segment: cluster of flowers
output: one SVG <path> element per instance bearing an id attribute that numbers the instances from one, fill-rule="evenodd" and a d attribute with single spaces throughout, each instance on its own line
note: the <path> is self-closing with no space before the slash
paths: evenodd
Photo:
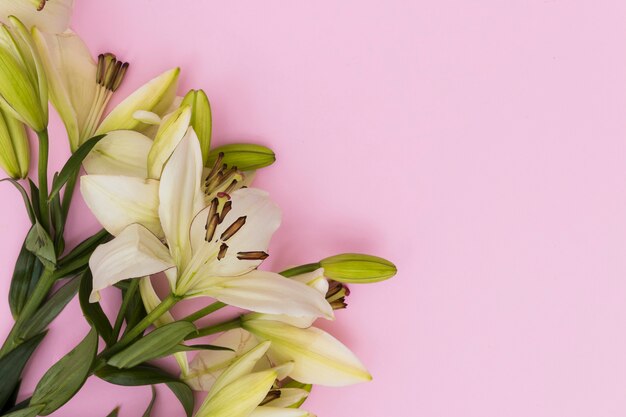
<path id="1" fill-rule="evenodd" d="M 72 0 L 0 0 L 0 91 L 0 165 L 23 196 L 32 225 L 16 265 L 9 300 L 15 323 L 0 352 L 0 415 L 23 416 L 47 415 L 69 401 L 91 374 L 120 385 L 167 384 L 181 402 L 188 417 L 194 411 L 192 389 L 208 393 L 195 415 L 199 417 L 311 416 L 301 407 L 313 385 L 340 386 L 370 380 L 370 373 L 346 346 L 313 324 L 319 318 L 333 320 L 335 309 L 346 308 L 347 283 L 369 283 L 391 278 L 396 272 L 394 264 L 381 258 L 359 254 L 343 254 L 277 273 L 256 269 L 268 256 L 268 245 L 281 220 L 281 213 L 265 191 L 250 187 L 256 171 L 273 163 L 275 154 L 263 145 L 237 144 L 211 148 L 211 108 L 203 90 L 190 90 L 183 98 L 176 95 L 180 69 L 167 70 L 138 89 L 105 115 L 109 101 L 120 85 L 129 66 L 110 54 L 101 54 L 95 62 L 83 41 L 68 28 Z M 77 292 L 91 331 L 73 350 L 49 369 L 28 399 L 18 403 L 20 373 L 54 318 Z M 104 229 L 67 252 L 63 236 L 73 190 L 79 180 L 81 195 Z M 48 99 L 59 114 L 67 131 L 72 155 L 48 185 Z M 115 286 L 122 291 L 122 302 L 113 324 L 98 305 L 102 290 Z M 214 301 L 186 317 L 175 318 L 170 311 L 177 302 L 194 297 L 209 297 Z M 249 312 L 204 328 L 193 323 L 229 305 Z M 39 139 L 38 184 L 29 179 L 29 127 Z M 166 356 L 174 356 L 182 372 L 174 377 L 148 361 Z M 151 276 L 161 273 L 169 284 L 168 294 L 161 300 L 152 285 Z M 188 344 L 196 338 L 220 334 L 208 344 Z M 198 351 L 189 363 L 188 351 Z M 99 338 L 107 345 L 98 352 Z M 65 283 L 53 293 L 54 283 Z M 81 167 L 87 173 L 79 178 Z"/>

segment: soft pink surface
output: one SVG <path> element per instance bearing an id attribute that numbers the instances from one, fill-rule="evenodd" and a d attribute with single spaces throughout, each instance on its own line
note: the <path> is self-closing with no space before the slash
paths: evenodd
<path id="1" fill-rule="evenodd" d="M 269 190 L 284 210 L 284 222 L 272 246 L 271 265 L 276 268 L 308 262 L 342 251 L 371 252 L 394 260 L 401 271 L 394 281 L 354 288 L 349 309 L 338 313 L 338 321 L 323 326 L 348 344 L 375 375 L 372 383 L 341 389 L 316 388 L 307 407 L 325 417 L 443 416 L 486 417 L 623 416 L 626 412 L 626 178 L 626 4 L 622 1 L 381 0 L 228 2 L 180 0 L 78 0 L 73 24 L 95 53 L 113 51 L 132 65 L 119 99 L 148 78 L 176 64 L 183 68 L 181 92 L 192 87 L 206 89 L 214 109 L 214 144 L 251 140 L 274 148 L 279 162 L 260 173 L 257 184 Z M 92 378 L 80 394 L 53 416 L 104 416 L 118 404 L 122 416 L 140 416 L 149 399 L 149 388 L 119 388 Z M 32 390 L 39 376 L 83 336 L 88 328 L 75 301 L 58 319 L 27 372 L 26 390 Z M 28 224 L 18 196 L 9 184 L 0 186 L 1 299 L 6 300 L 12 266 Z M 81 202 L 76 203 L 70 228 L 73 243 L 97 229 L 97 224 Z M 161 386 L 154 416 L 183 415 L 171 393 Z M 58 169 L 69 150 L 55 120 L 51 166 Z M 9 308 L 3 300 L 0 307 L 2 337 L 9 331 Z M 109 312 L 117 302 L 114 291 L 103 294 Z"/>

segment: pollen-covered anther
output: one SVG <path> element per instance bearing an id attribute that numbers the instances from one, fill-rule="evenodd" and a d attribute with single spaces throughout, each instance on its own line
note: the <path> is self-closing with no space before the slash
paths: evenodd
<path id="1" fill-rule="evenodd" d="M 349 288 L 344 284 L 333 280 L 329 280 L 329 288 L 326 294 L 326 300 L 331 306 L 334 310 L 343 309 L 347 307 L 346 298 L 350 293 Z"/>
<path id="2" fill-rule="evenodd" d="M 96 82 L 107 90 L 113 92 L 117 90 L 121 84 L 129 66 L 127 62 L 118 61 L 113 53 L 107 53 L 105 54 L 100 54 L 98 58 L 98 62 L 96 78 Z"/>
<path id="3" fill-rule="evenodd" d="M 232 201 L 228 200 L 230 201 L 226 201 L 221 211 L 219 221 L 220 225 L 224 220 L 224 219 L 228 213 L 229 213 L 232 208 Z"/>
<path id="4" fill-rule="evenodd" d="M 218 261 L 224 258 L 226 255 L 228 249 L 228 245 L 226 243 L 222 243 L 219 250 L 217 257 Z"/>
<path id="5" fill-rule="evenodd" d="M 216 213 L 211 216 L 208 217 L 206 228 L 206 237 L 205 239 L 208 243 L 212 240 L 219 222 L 219 215 L 220 214 Z"/>
<path id="6" fill-rule="evenodd" d="M 244 252 L 238 252 L 236 257 L 240 260 L 264 260 L 268 258 L 269 256 L 270 255 L 263 251 L 248 251 Z"/>
<path id="7" fill-rule="evenodd" d="M 220 237 L 221 241 L 226 241 L 234 235 L 244 226 L 246 222 L 247 216 L 241 216 L 234 222 L 224 231 Z"/>
<path id="8" fill-rule="evenodd" d="M 41 0 L 38 5 L 37 7 L 37 11 L 42 11 L 44 8 L 46 4 L 46 1 L 48 0 Z"/>

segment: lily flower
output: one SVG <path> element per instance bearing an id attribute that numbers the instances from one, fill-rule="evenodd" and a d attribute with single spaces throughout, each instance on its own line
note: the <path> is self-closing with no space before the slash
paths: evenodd
<path id="1" fill-rule="evenodd" d="M 166 244 L 142 224 L 131 224 L 111 241 L 97 248 L 89 261 L 93 274 L 93 291 L 89 300 L 98 301 L 100 290 L 126 279 L 146 276 L 166 271 L 173 295 L 180 298 L 208 296 L 228 304 L 249 310 L 273 314 L 287 314 L 295 316 L 333 316 L 332 309 L 323 296 L 312 288 L 274 273 L 256 269 L 268 255 L 266 251 L 271 237 L 280 224 L 280 211 L 264 191 L 249 188 L 237 190 L 231 194 L 219 193 L 205 209 L 205 195 L 201 192 L 202 174 L 202 159 L 199 143 L 192 128 L 190 128 L 166 164 L 158 184 L 159 216 Z M 119 187 L 128 187 L 123 180 L 119 180 Z M 89 175 L 83 177 L 89 183 Z"/>
<path id="2" fill-rule="evenodd" d="M 280 390 L 272 390 L 275 382 L 288 376 L 292 368 L 292 364 L 286 363 L 277 367 L 259 371 L 255 371 L 258 362 L 263 359 L 270 345 L 270 342 L 264 342 L 252 349 L 229 366 L 217 379 L 209 391 L 203 403 L 194 417 L 221 417 L 227 415 L 231 417 L 306 417 L 311 415 L 304 410 L 284 408 L 277 401 L 280 397 Z"/>
<path id="3" fill-rule="evenodd" d="M 163 115 L 171 105 L 175 97 L 180 69 L 176 68 L 163 73 L 142 86 L 119 104 L 102 120 L 106 108 L 115 91 L 119 88 L 128 68 L 128 63 L 117 60 L 115 56 L 109 53 L 100 55 L 96 64 L 84 42 L 74 33 L 70 31 L 58 34 L 51 34 L 35 29 L 34 36 L 50 85 L 50 100 L 60 115 L 67 130 L 72 151 L 76 150 L 86 140 L 93 136 L 117 130 L 143 130 L 150 126 L 132 116 L 139 111 L 148 111 Z"/>
<path id="4" fill-rule="evenodd" d="M 11 16 L 16 16 L 29 28 L 35 26 L 46 32 L 53 33 L 61 33 L 67 30 L 73 6 L 73 0 L 2 0 L 0 3 L 0 21 L 7 23 L 6 17 Z"/>
<path id="5" fill-rule="evenodd" d="M 30 127 L 37 132 L 44 131 L 48 123 L 48 90 L 46 78 L 41 61 L 30 32 L 18 18 L 11 16 L 7 19 L 11 25 L 1 24 L 0 31 L 0 105 L 6 111 Z"/>

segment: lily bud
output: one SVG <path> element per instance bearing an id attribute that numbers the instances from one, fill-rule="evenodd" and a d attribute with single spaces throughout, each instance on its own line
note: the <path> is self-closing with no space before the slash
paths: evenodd
<path id="1" fill-rule="evenodd" d="M 9 176 L 14 179 L 26 178 L 28 174 L 30 160 L 29 143 L 24 125 L 19 121 L 10 115 L 0 110 L 0 165 Z"/>
<path id="2" fill-rule="evenodd" d="M 361 254 L 347 253 L 323 259 L 320 264 L 324 269 L 326 277 L 339 282 L 354 283 L 372 283 L 382 281 L 391 278 L 396 274 L 397 270 L 396 266 L 389 261 L 382 258 L 369 255 Z"/>
<path id="3" fill-rule="evenodd" d="M 276 158 L 274 152 L 265 146 L 252 144 L 230 144 L 217 147 L 211 150 L 204 166 L 212 166 L 223 152 L 222 163 L 232 167 L 235 166 L 242 171 L 247 171 L 254 170 L 269 166 L 275 162 Z"/>
<path id="4" fill-rule="evenodd" d="M 165 72 L 147 83 L 129 96 L 116 107 L 111 112 L 102 122 L 95 133 L 97 135 L 116 130 L 142 130 L 149 126 L 134 118 L 134 114 L 139 110 L 149 111 L 161 116 L 168 110 L 175 99 L 180 70 L 179 67 Z"/>
<path id="5" fill-rule="evenodd" d="M 37 132 L 41 132 L 47 127 L 48 119 L 48 107 L 47 102 L 48 98 L 46 77 L 37 51 L 29 31 L 16 17 L 8 17 L 12 27 L 2 24 L 0 31 L 0 105 L 5 110 Z"/>
<path id="6" fill-rule="evenodd" d="M 180 106 L 190 106 L 192 110 L 191 121 L 190 123 L 197 135 L 200 143 L 204 165 L 206 166 L 209 156 L 211 139 L 212 119 L 210 103 L 207 96 L 203 90 L 190 90 L 184 98 Z"/>

